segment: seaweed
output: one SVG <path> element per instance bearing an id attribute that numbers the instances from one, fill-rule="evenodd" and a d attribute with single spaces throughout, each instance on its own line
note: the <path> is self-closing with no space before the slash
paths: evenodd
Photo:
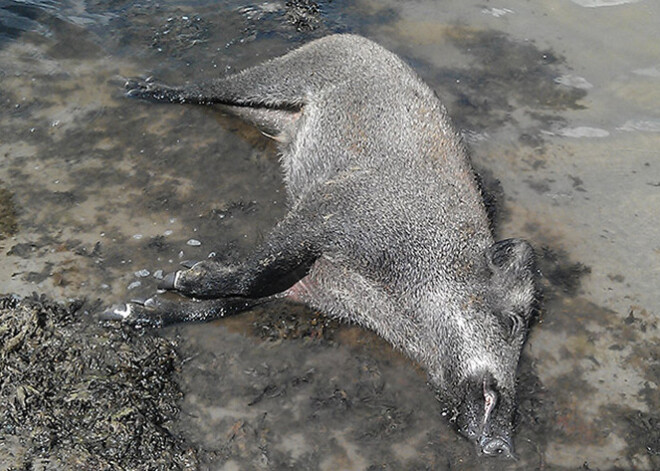
<path id="1" fill-rule="evenodd" d="M 10 470 L 27 469 L 168 469 L 197 469 L 199 461 L 196 450 L 169 430 L 179 411 L 177 403 L 183 396 L 173 376 L 182 363 L 172 342 L 144 331 L 135 330 L 117 325 L 115 329 L 103 324 L 85 312 L 83 302 L 74 301 L 65 306 L 36 295 L 23 299 L 11 295 L 0 298 L 0 402 L 5 405 L 0 412 L 0 443 L 12 446 L 0 447 L 0 466 Z"/>

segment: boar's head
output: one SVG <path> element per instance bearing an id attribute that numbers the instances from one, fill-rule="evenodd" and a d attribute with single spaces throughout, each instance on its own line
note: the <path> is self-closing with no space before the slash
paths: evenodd
<path id="1" fill-rule="evenodd" d="M 528 243 L 517 239 L 509 239 L 495 243 L 485 251 L 484 270 L 480 276 L 483 289 L 478 301 L 464 304 L 459 314 L 455 313 L 445 318 L 446 324 L 439 334 L 444 338 L 440 341 L 441 359 L 438 363 L 439 372 L 435 378 L 431 369 L 430 380 L 439 393 L 439 398 L 447 407 L 446 413 L 462 434 L 476 444 L 479 453 L 513 457 L 512 425 L 515 408 L 516 371 L 521 351 L 526 338 L 530 319 L 535 311 L 537 302 L 536 273 L 533 250 Z"/>

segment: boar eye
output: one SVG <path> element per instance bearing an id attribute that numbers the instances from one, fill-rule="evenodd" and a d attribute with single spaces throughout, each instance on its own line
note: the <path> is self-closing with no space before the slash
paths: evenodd
<path id="1" fill-rule="evenodd" d="M 500 320 L 504 329 L 505 334 L 505 338 L 509 341 L 513 340 L 519 333 L 523 329 L 524 325 L 523 317 L 515 313 L 501 313 Z"/>

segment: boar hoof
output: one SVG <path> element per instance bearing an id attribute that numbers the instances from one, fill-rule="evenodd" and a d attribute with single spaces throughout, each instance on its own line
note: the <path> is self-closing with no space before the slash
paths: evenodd
<path id="1" fill-rule="evenodd" d="M 157 299 L 153 297 L 146 300 L 133 300 L 127 303 L 113 306 L 99 315 L 101 320 L 116 320 L 139 327 L 161 327 L 167 324 L 169 312 L 179 307 L 174 303 Z"/>
<path id="2" fill-rule="evenodd" d="M 180 271 L 176 271 L 168 274 L 160 281 L 157 287 L 158 289 L 167 290 L 176 290 L 177 279 L 179 275 Z"/>

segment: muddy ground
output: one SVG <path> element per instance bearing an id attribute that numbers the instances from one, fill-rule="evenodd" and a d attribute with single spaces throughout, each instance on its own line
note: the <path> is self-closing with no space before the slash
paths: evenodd
<path id="1" fill-rule="evenodd" d="M 406 3 L 334 0 L 313 2 L 62 2 L 56 9 L 47 1 L 0 3 L 0 293 L 4 293 L 0 325 L 2 424 L 0 431 L 0 467 L 14 469 L 473 469 L 655 469 L 660 467 L 660 364 L 657 285 L 660 250 L 657 241 L 660 175 L 656 157 L 660 134 L 659 53 L 654 36 L 660 12 L 653 2 L 549 2 L 541 5 L 514 1 L 499 5 L 460 1 Z M 286 203 L 274 145 L 254 130 L 211 109 L 157 105 L 126 100 L 121 89 L 126 77 L 149 74 L 174 83 L 238 71 L 330 32 L 356 32 L 378 41 L 405 58 L 441 96 L 472 148 L 474 162 L 493 196 L 498 237 L 525 237 L 535 245 L 543 275 L 543 307 L 527 343 L 519 371 L 518 461 L 485 460 L 453 430 L 419 368 L 368 331 L 328 321 L 321 314 L 285 302 L 216 323 L 137 331 L 95 319 L 103 306 L 152 294 L 161 274 L 174 270 L 182 260 L 206 258 L 211 252 L 240 259 L 284 213 Z"/>

